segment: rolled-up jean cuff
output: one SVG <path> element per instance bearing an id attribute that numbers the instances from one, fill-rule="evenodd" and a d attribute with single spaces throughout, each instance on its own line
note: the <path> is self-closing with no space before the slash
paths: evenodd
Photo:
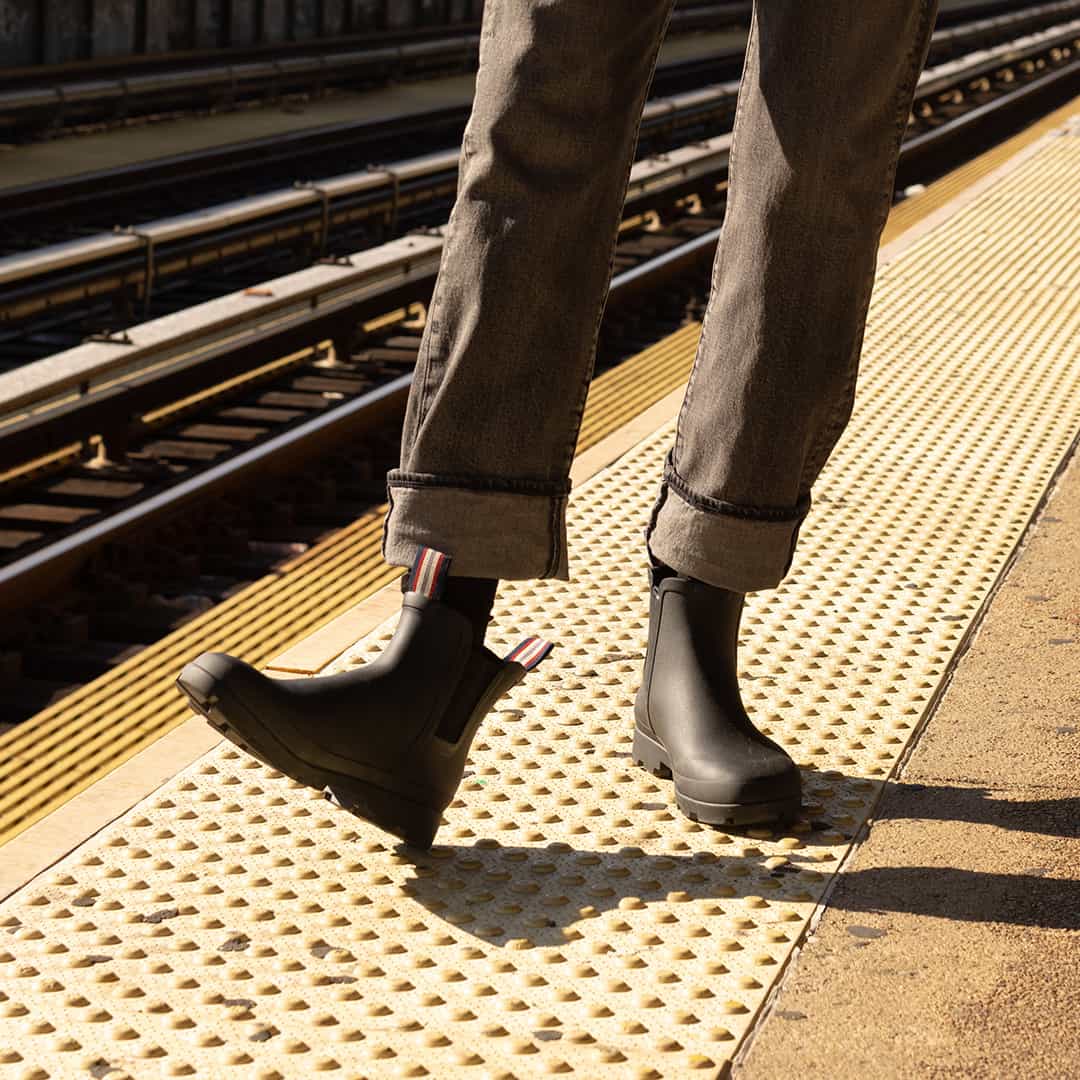
<path id="1" fill-rule="evenodd" d="M 665 481 L 662 485 L 659 511 L 646 535 L 647 547 L 657 558 L 680 573 L 736 593 L 775 588 L 786 575 L 791 565 L 800 527 L 809 507 L 790 519 L 774 521 L 703 509 L 690 505 Z"/>
<path id="2" fill-rule="evenodd" d="M 566 523 L 567 496 L 534 494 L 456 487 L 445 484 L 403 486 L 387 482 L 389 509 L 383 526 L 383 557 L 389 565 L 411 567 L 418 546 L 428 546 L 451 555 L 451 575 L 512 580 L 548 578 L 569 581 Z"/>

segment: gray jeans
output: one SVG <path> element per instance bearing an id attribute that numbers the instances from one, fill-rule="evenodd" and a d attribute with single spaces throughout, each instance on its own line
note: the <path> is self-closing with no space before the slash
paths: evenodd
<path id="1" fill-rule="evenodd" d="M 388 472 L 383 554 L 390 565 L 410 566 L 418 544 L 451 553 L 454 574 L 510 579 L 569 577 L 565 518 L 569 480 L 643 107 L 673 0 L 486 0 L 475 99 L 463 139 L 458 188 L 406 411 L 399 468 Z M 815 481 L 850 417 L 879 238 L 891 204 L 897 157 L 936 13 L 936 0 L 757 0 L 752 21 L 730 153 L 728 203 L 698 350 L 646 533 L 646 550 L 681 573 L 739 592 L 775 587 L 787 574 Z"/>

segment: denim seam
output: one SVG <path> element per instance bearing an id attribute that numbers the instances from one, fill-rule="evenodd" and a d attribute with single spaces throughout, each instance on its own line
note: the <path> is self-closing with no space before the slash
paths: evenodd
<path id="1" fill-rule="evenodd" d="M 801 497 L 793 509 L 753 506 L 745 504 L 736 504 L 695 492 L 677 472 L 673 463 L 669 463 L 665 471 L 665 478 L 675 492 L 691 507 L 703 512 L 749 520 L 778 523 L 794 523 L 802 520 L 809 511 L 809 496 Z"/>
<path id="2" fill-rule="evenodd" d="M 559 529 L 561 497 L 551 499 L 551 515 L 549 521 L 549 549 L 551 553 L 548 565 L 543 576 L 548 577 L 553 576 L 557 568 L 561 553 Z"/>
<path id="3" fill-rule="evenodd" d="M 419 399 L 417 404 L 415 426 L 410 443 L 415 442 L 426 415 L 428 394 L 427 387 L 432 348 L 432 340 L 437 335 L 436 326 L 437 308 L 443 281 L 443 269 L 448 256 L 451 241 L 453 212 L 451 211 L 447 224 L 441 256 L 441 263 L 427 311 L 423 347 L 414 366 L 414 381 L 419 380 L 418 392 Z"/>
<path id="4" fill-rule="evenodd" d="M 439 304 L 443 294 L 444 270 L 449 263 L 451 246 L 454 234 L 454 220 L 457 203 L 456 197 L 446 223 L 443 246 L 440 256 L 440 266 L 428 306 L 423 346 L 414 367 L 414 379 L 419 376 L 418 399 L 415 414 L 415 425 L 410 444 L 415 441 L 426 417 L 429 406 L 429 379 L 433 341 L 440 336 L 436 329 Z M 459 154 L 458 189 L 464 176 L 464 167 L 472 155 L 469 150 L 469 124 L 467 123 L 463 135 Z M 494 18 L 495 0 L 489 0 L 484 5 L 482 13 L 481 40 L 492 37 L 491 23 Z M 479 49 L 475 80 L 479 80 L 483 49 Z"/>
<path id="5" fill-rule="evenodd" d="M 579 397 L 573 416 L 569 445 L 563 452 L 563 471 L 569 472 L 577 442 L 595 362 L 595 352 L 602 320 L 607 301 L 617 248 L 618 228 L 625 204 L 625 198 L 634 161 L 634 152 L 640 133 L 645 101 L 653 80 L 661 48 L 674 8 L 675 0 L 665 0 L 667 8 L 663 23 L 655 37 L 649 75 L 644 81 L 636 101 L 637 120 L 626 167 L 622 188 L 622 197 L 618 200 L 615 221 L 612 226 L 607 277 L 600 299 L 588 354 L 589 358 L 579 390 Z"/>
<path id="6" fill-rule="evenodd" d="M 381 554 L 384 561 L 387 561 L 387 550 L 389 526 L 389 521 L 394 509 L 392 493 L 388 483 L 386 487 L 387 503 L 387 510 L 384 516 L 383 523 L 381 541 Z"/>
<path id="7" fill-rule="evenodd" d="M 655 533 L 662 508 L 668 496 L 669 487 L 666 475 L 671 462 L 672 452 L 670 448 L 665 458 L 665 464 L 660 483 L 660 490 L 653 504 L 648 522 L 643 534 L 647 555 L 651 553 L 649 542 Z"/>
<path id="8" fill-rule="evenodd" d="M 730 196 L 737 178 L 736 155 L 740 131 L 740 119 L 743 113 L 746 95 L 747 75 L 754 61 L 753 52 L 756 47 L 758 32 L 757 6 L 758 0 L 754 0 L 737 95 L 732 131 L 732 139 L 728 154 L 728 173 L 727 196 Z M 684 440 L 684 418 L 689 409 L 692 389 L 701 366 L 700 359 L 703 351 L 711 304 L 706 303 L 700 330 L 698 344 L 677 420 L 672 456 L 673 461 L 678 455 L 678 450 Z M 724 252 L 723 226 L 722 225 L 710 276 L 709 299 L 715 294 Z M 727 216 L 727 205 L 731 198 L 725 198 L 725 221 Z"/>
<path id="9" fill-rule="evenodd" d="M 881 207 L 879 211 L 878 239 L 884 228 L 892 200 L 900 150 L 909 115 L 918 75 L 924 63 L 932 24 L 937 5 L 936 0 L 920 0 L 919 22 L 910 51 L 906 76 L 898 85 L 891 167 L 881 194 Z M 815 442 L 807 453 L 799 483 L 799 491 L 804 492 L 811 486 L 827 460 L 829 452 L 851 415 L 858 378 L 859 361 L 865 329 L 865 318 L 876 277 L 872 272 L 864 285 L 860 300 L 864 312 L 863 327 L 851 357 L 843 388 L 827 423 L 823 425 Z"/>

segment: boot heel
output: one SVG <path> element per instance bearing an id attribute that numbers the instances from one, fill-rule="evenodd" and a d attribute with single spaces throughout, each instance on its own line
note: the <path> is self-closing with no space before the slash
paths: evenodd
<path id="1" fill-rule="evenodd" d="M 670 766 L 670 761 L 666 752 L 662 746 L 652 738 L 644 733 L 639 727 L 635 726 L 633 746 L 633 756 L 636 763 L 642 766 L 655 775 L 664 779 L 671 779 L 673 775 Z"/>
<path id="2" fill-rule="evenodd" d="M 409 799 L 389 790 L 351 778 L 342 778 L 331 782 L 323 788 L 325 797 L 339 807 L 360 816 L 403 840 L 411 846 L 425 850 L 430 848 L 441 823 L 442 811 Z"/>

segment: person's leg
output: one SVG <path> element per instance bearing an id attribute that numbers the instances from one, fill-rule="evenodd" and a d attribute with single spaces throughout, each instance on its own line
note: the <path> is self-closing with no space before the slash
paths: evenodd
<path id="1" fill-rule="evenodd" d="M 401 466 L 387 477 L 392 503 L 384 536 L 384 553 L 391 564 L 412 567 L 402 581 L 403 605 L 392 639 L 373 661 L 339 675 L 311 680 L 273 680 L 228 654 L 204 653 L 182 670 L 177 684 L 218 730 L 263 761 L 418 846 L 429 846 L 461 780 L 472 738 L 495 701 L 546 656 L 551 644 L 530 636 L 500 659 L 484 645 L 484 631 L 499 578 L 567 576 L 564 516 L 568 477 L 594 356 L 596 336 L 613 264 L 614 247 L 643 104 L 673 0 L 597 3 L 592 0 L 486 0 L 475 103 L 463 144 L 459 188 L 407 409 Z"/>
<path id="2" fill-rule="evenodd" d="M 800 773 L 784 750 L 755 729 L 740 699 L 737 654 L 740 617 L 746 591 L 775 587 L 789 570 L 799 527 L 810 505 L 810 489 L 850 415 L 879 238 L 891 201 L 897 154 L 934 20 L 936 0 L 843 0 L 813 5 L 801 0 L 759 0 L 754 11 L 729 163 L 729 198 L 699 347 L 645 539 L 651 571 L 650 632 L 643 678 L 635 703 L 634 759 L 661 775 L 672 775 L 679 808 L 707 824 L 743 825 L 794 817 L 801 802 Z"/>
<path id="3" fill-rule="evenodd" d="M 656 502 L 646 531 L 647 551 L 672 568 L 718 587 L 741 592 L 775 587 L 790 569 L 799 528 L 811 504 L 811 487 L 849 419 L 880 234 L 891 204 L 897 156 L 935 17 L 937 0 L 844 0 L 812 5 L 802 0 L 761 0 L 755 6 L 729 164 L 729 197 L 700 343 Z"/>
<path id="4" fill-rule="evenodd" d="M 391 565 L 410 566 L 418 547 L 429 546 L 453 554 L 453 573 L 486 578 L 568 578 L 565 517 L 570 471 L 594 359 L 596 337 L 613 265 L 614 247 L 645 98 L 673 0 L 638 0 L 616 3 L 575 0 L 486 0 L 475 98 L 462 147 L 458 190 L 406 411 L 400 465 L 386 477 L 390 507 L 384 527 L 383 555 Z"/>

